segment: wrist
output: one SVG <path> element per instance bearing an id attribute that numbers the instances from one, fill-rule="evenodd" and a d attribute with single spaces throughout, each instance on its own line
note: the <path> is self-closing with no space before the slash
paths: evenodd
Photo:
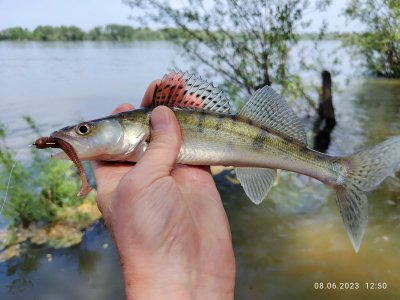
<path id="1" fill-rule="evenodd" d="M 180 262 L 172 262 L 163 258 L 147 258 L 138 259 L 138 257 L 126 256 L 121 256 L 121 264 L 125 282 L 126 296 L 128 300 L 133 299 L 137 300 L 144 299 L 211 299 L 233 299 L 234 291 L 235 275 L 234 273 L 227 276 L 223 276 L 198 269 L 188 263 Z"/>

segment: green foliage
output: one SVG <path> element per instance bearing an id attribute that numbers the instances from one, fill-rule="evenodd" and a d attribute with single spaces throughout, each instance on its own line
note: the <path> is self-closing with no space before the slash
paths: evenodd
<path id="1" fill-rule="evenodd" d="M 84 39 L 85 33 L 79 28 L 75 26 L 63 26 L 59 27 L 45 26 L 38 26 L 32 33 L 32 39 L 39 41 L 79 41 Z"/>
<path id="2" fill-rule="evenodd" d="M 14 27 L 10 28 L 0 31 L 0 41 L 3 40 L 9 40 L 18 41 L 27 40 L 31 39 L 31 35 L 30 30 L 19 27 Z"/>
<path id="3" fill-rule="evenodd" d="M 101 26 L 97 26 L 87 32 L 86 37 L 87 39 L 95 41 L 99 41 L 103 39 L 102 30 L 103 30 Z"/>
<path id="4" fill-rule="evenodd" d="M 375 75 L 391 78 L 400 78 L 400 1 L 396 0 L 350 0 L 346 9 L 346 15 L 353 20 L 358 20 L 366 27 L 365 31 L 361 34 L 351 36 L 347 43 L 356 47 L 357 51 L 363 56 L 365 65 L 370 72 Z"/>
<path id="5" fill-rule="evenodd" d="M 290 81 L 291 76 L 288 64 L 290 50 L 298 41 L 300 37 L 297 30 L 310 24 L 304 17 L 309 7 L 309 0 L 268 1 L 250 0 L 219 0 L 206 3 L 202 0 L 194 0 L 183 2 L 178 6 L 171 1 L 145 0 L 125 0 L 124 2 L 134 9 L 136 14 L 142 11 L 142 25 L 146 25 L 148 21 L 165 26 L 173 26 L 183 33 L 175 40 L 183 49 L 182 54 L 193 63 L 193 68 L 198 70 L 199 65 L 206 69 L 201 71 L 211 77 L 215 76 L 223 80 L 223 89 L 236 99 L 244 99 L 259 87 L 273 83 L 280 85 L 285 92 L 290 91 L 301 90 L 304 95 L 304 87 L 301 81 Z M 325 9 L 330 1 L 318 1 L 320 9 Z"/>
<path id="6" fill-rule="evenodd" d="M 11 224 L 16 225 L 20 224 L 27 226 L 33 222 L 50 222 L 55 221 L 56 213 L 61 209 L 77 205 L 81 201 L 77 198 L 76 194 L 80 187 L 80 181 L 71 162 L 51 160 L 48 152 L 41 150 L 41 153 L 32 147 L 32 161 L 28 162 L 23 162 L 16 160 L 14 152 L 6 145 L 6 130 L 4 126 L 0 126 L 0 194 L 1 202 L 4 199 L 11 170 L 13 170 L 10 180 L 7 201 L 4 206 L 3 216 L 9 220 Z M 24 118 L 35 132 L 37 129 L 32 119 L 26 117 Z"/>
<path id="7" fill-rule="evenodd" d="M 50 26 L 38 26 L 32 33 L 32 38 L 33 40 L 44 41 L 49 41 L 56 40 L 58 30 L 54 27 Z"/>
<path id="8" fill-rule="evenodd" d="M 122 41 L 131 40 L 133 35 L 135 31 L 131 26 L 127 26 L 111 24 L 106 26 L 103 32 L 104 37 L 105 36 L 107 40 L 118 41 Z"/>
<path id="9" fill-rule="evenodd" d="M 58 27 L 50 26 L 38 26 L 33 32 L 19 27 L 10 28 L 0 31 L 0 40 L 12 40 L 19 41 L 23 40 L 46 41 L 80 41 L 84 40 L 99 41 L 111 41 L 162 40 L 167 40 L 178 39 L 182 34 L 182 30 L 172 28 L 168 28 L 156 30 L 152 30 L 146 27 L 142 28 L 135 28 L 128 25 L 109 24 L 104 27 L 98 26 L 86 32 L 75 26 L 62 26 Z"/>

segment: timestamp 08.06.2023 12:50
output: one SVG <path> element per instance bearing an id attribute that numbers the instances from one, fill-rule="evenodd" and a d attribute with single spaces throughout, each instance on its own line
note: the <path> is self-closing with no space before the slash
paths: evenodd
<path id="1" fill-rule="evenodd" d="M 314 285 L 314 289 L 319 290 L 358 290 L 363 288 L 369 290 L 385 290 L 389 287 L 388 286 L 386 282 L 367 282 L 363 283 L 355 282 L 315 282 Z"/>

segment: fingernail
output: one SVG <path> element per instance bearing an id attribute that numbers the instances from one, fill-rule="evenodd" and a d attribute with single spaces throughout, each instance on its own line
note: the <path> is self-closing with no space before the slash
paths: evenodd
<path id="1" fill-rule="evenodd" d="M 152 129 L 156 131 L 161 130 L 165 128 L 169 125 L 169 118 L 167 109 L 163 108 L 159 107 L 161 108 L 157 108 L 152 112 L 151 119 Z"/>

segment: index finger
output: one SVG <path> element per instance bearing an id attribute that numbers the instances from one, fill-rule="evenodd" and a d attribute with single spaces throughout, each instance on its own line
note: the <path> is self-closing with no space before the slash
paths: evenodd
<path id="1" fill-rule="evenodd" d="M 162 81 L 158 79 L 150 83 L 144 95 L 141 103 L 141 107 L 148 107 L 152 105 L 153 97 L 155 90 L 160 83 Z"/>

